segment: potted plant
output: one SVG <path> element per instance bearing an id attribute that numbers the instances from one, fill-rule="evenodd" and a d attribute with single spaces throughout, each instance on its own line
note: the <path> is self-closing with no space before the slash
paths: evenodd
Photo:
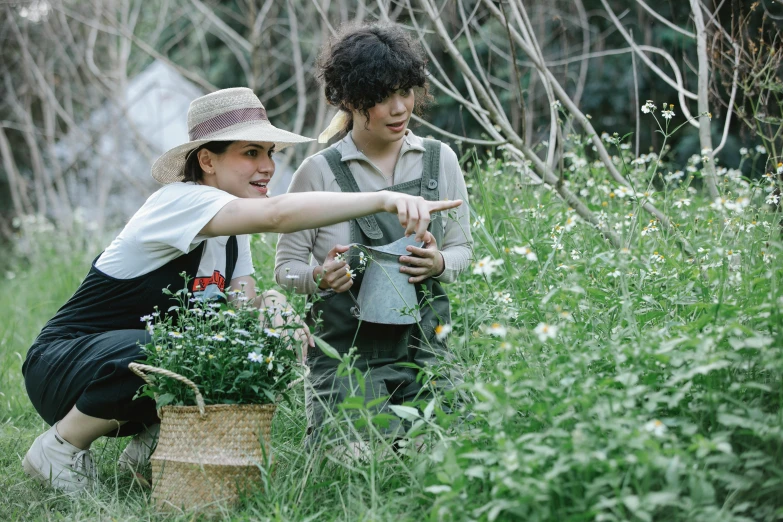
<path id="1" fill-rule="evenodd" d="M 300 377 L 301 371 L 294 346 L 294 331 L 301 326 L 292 310 L 276 305 L 259 309 L 249 303 L 241 289 L 230 291 L 231 305 L 198 298 L 185 288 L 176 292 L 164 290 L 177 303 L 164 313 L 158 311 L 143 318 L 152 340 L 143 348 L 147 364 L 131 363 L 130 368 L 146 381 L 138 395 L 154 397 L 162 423 L 157 449 L 151 457 L 153 484 L 152 500 L 161 508 L 199 508 L 218 501 L 234 502 L 243 488 L 261 480 L 261 467 L 271 463 L 270 436 L 275 404 Z"/>

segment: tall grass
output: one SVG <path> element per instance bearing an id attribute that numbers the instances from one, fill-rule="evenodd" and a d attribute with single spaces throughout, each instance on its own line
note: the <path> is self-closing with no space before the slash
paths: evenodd
<path id="1" fill-rule="evenodd" d="M 371 438 L 371 452 L 360 457 L 340 456 L 334 450 L 307 452 L 302 443 L 306 424 L 301 391 L 279 408 L 272 433 L 276 461 L 259 490 L 235 510 L 224 509 L 219 516 L 231 520 L 773 520 L 783 516 L 783 343 L 779 216 L 765 203 L 772 177 L 746 180 L 736 171 L 719 168 L 723 200 L 707 201 L 690 187 L 700 174 L 700 158 L 694 158 L 685 173 L 671 172 L 656 154 L 633 159 L 627 149 L 616 146 L 617 162 L 637 188 L 634 195 L 617 189 L 601 166 L 591 162 L 582 138 L 571 136 L 567 182 L 582 185 L 589 204 L 624 241 L 625 249 L 616 252 L 597 230 L 580 221 L 549 189 L 522 184 L 524 166 L 501 160 L 471 160 L 468 177 L 475 220 L 476 264 L 448 289 L 454 306 L 450 343 L 455 355 L 453 367 L 465 375 L 463 410 L 450 414 L 425 408 L 406 413 L 414 427 L 410 435 L 427 444 L 417 455 L 396 454 L 383 439 Z M 83 254 L 45 249 L 15 267 L 16 278 L 5 281 L 9 297 L 0 304 L 4 320 L 0 336 L 0 512 L 22 520 L 164 519 L 146 504 L 146 493 L 116 471 L 115 461 L 124 441 L 107 440 L 95 445 L 103 485 L 96 495 L 71 501 L 28 482 L 21 471 L 20 458 L 44 426 L 28 405 L 20 375 L 21 359 L 40 326 L 74 290 L 98 249 Z M 272 285 L 273 237 L 254 241 L 257 275 L 263 284 Z M 677 232 L 668 234 L 639 208 L 649 198 L 673 217 Z M 332 421 L 334 438 L 350 430 L 357 404 L 338 409 Z M 686 238 L 695 252 L 682 251 L 675 235 Z M 371 420 L 372 414 L 358 406 L 359 417 Z M 43 234 L 38 243 L 50 244 L 53 238 Z"/>

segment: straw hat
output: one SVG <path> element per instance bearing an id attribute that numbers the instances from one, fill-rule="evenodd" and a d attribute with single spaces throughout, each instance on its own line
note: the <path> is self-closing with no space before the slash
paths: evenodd
<path id="1" fill-rule="evenodd" d="M 264 106 L 250 88 L 231 88 L 220 90 L 198 98 L 191 102 L 188 112 L 188 129 L 190 141 L 168 151 L 155 161 L 152 167 L 152 176 L 158 181 L 165 184 L 183 180 L 184 168 L 188 154 L 202 145 L 212 141 L 249 141 L 274 142 L 278 151 L 290 145 L 313 141 L 309 138 L 276 128 L 269 122 Z"/>

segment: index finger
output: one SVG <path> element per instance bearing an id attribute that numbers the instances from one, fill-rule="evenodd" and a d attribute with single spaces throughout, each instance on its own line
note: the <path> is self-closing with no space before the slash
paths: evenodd
<path id="1" fill-rule="evenodd" d="M 463 201 L 461 200 L 445 200 L 443 201 L 427 202 L 430 207 L 430 212 L 435 212 L 455 208 L 461 205 Z"/>

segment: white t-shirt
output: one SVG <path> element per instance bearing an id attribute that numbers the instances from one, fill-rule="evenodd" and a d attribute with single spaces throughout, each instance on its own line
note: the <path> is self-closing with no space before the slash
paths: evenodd
<path id="1" fill-rule="evenodd" d="M 150 196 L 95 263 L 96 268 L 115 279 L 129 279 L 149 273 L 196 248 L 202 241 L 206 241 L 196 277 L 205 278 L 211 283 L 226 277 L 226 245 L 229 236 L 208 237 L 198 234 L 224 205 L 237 198 L 229 193 L 213 187 L 191 183 L 178 182 L 166 185 Z M 249 235 L 238 235 L 238 255 L 232 278 L 254 274 Z"/>

